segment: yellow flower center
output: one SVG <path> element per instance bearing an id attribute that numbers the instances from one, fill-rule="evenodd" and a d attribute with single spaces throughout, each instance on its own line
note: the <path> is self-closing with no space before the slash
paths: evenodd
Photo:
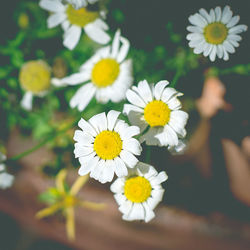
<path id="1" fill-rule="evenodd" d="M 161 126 L 163 126 L 168 123 L 168 122 L 170 118 L 170 114 L 171 110 L 169 108 L 167 104 L 162 101 L 158 100 L 154 100 L 149 103 L 148 103 L 144 109 L 144 118 L 148 124 L 152 127 Z"/>
<path id="2" fill-rule="evenodd" d="M 102 131 L 102 132 L 96 136 L 94 143 L 94 149 L 96 153 L 100 158 L 105 160 L 109 160 L 113 159 L 119 155 L 122 149 L 122 144 L 123 144 L 119 134 L 117 132 L 111 131 L 106 131 Z"/>
<path id="3" fill-rule="evenodd" d="M 46 90 L 50 87 L 50 84 L 51 74 L 49 66 L 43 61 L 37 60 L 39 61 L 30 61 L 24 64 L 21 69 L 19 76 L 19 80 L 22 87 L 24 89 L 27 91 L 31 91 L 32 93 L 37 94 Z"/>
<path id="4" fill-rule="evenodd" d="M 98 12 L 93 11 L 89 11 L 85 8 L 76 9 L 75 10 L 73 6 L 69 4 L 66 11 L 67 16 L 70 23 L 78 26 L 83 27 L 89 23 L 93 22 L 94 21 L 98 18 L 99 15 Z"/>
<path id="5" fill-rule="evenodd" d="M 77 204 L 77 200 L 74 196 L 70 195 L 66 195 L 63 201 L 65 207 L 72 207 L 76 205 Z"/>
<path id="6" fill-rule="evenodd" d="M 97 87 L 101 88 L 106 87 L 110 85 L 112 85 L 119 75 L 120 69 L 119 65 L 117 61 L 111 58 L 110 58 L 101 59 L 101 60 L 95 64 L 92 70 L 91 80 Z"/>
<path id="7" fill-rule="evenodd" d="M 220 22 L 215 22 L 208 24 L 204 29 L 204 35 L 207 42 L 211 44 L 222 44 L 225 39 L 227 38 L 228 33 L 228 29 L 225 24 L 224 24 Z"/>
<path id="8" fill-rule="evenodd" d="M 126 180 L 124 188 L 124 194 L 128 200 L 132 201 L 130 202 L 141 203 L 147 200 L 151 194 L 151 192 L 152 188 L 150 183 L 146 178 L 139 176 L 135 176 L 137 177 L 132 177 Z"/>

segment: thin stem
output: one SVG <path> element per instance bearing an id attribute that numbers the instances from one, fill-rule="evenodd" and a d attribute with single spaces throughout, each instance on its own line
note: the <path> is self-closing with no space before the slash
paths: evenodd
<path id="1" fill-rule="evenodd" d="M 54 139 L 58 136 L 65 132 L 76 125 L 78 122 L 78 117 L 77 120 L 72 123 L 68 126 L 63 129 L 58 131 L 52 135 L 46 138 L 39 143 L 33 147 L 23 152 L 5 160 L 6 163 L 9 162 L 18 160 L 26 156 L 40 148 L 46 144 L 50 141 Z"/>
<path id="2" fill-rule="evenodd" d="M 179 79 L 182 75 L 183 74 L 183 70 L 182 67 L 178 67 L 175 75 L 170 85 L 170 87 L 175 88 L 176 85 Z"/>
<path id="3" fill-rule="evenodd" d="M 149 164 L 150 164 L 151 160 L 151 148 L 148 146 L 146 146 L 146 153 L 145 162 Z"/>

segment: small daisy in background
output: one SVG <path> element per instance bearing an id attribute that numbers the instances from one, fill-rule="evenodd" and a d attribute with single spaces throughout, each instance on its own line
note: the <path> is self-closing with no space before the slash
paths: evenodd
<path id="1" fill-rule="evenodd" d="M 118 119 L 120 112 L 110 110 L 107 115 L 104 113 L 97 114 L 87 121 L 81 119 L 77 125 L 83 130 L 76 130 L 74 135 L 75 145 L 74 153 L 76 158 L 79 158 L 81 166 L 79 170 L 79 175 L 85 175 L 89 173 L 91 177 L 103 183 L 112 181 L 115 172 L 118 177 L 122 177 L 128 175 L 128 168 L 134 168 L 138 161 L 135 155 L 140 155 L 142 150 L 139 141 L 134 138 L 133 137 L 139 134 L 140 131 L 138 127 L 134 126 L 130 126 L 122 120 Z"/>
<path id="2" fill-rule="evenodd" d="M 64 46 L 71 50 L 75 48 L 80 39 L 81 34 L 83 29 L 88 36 L 94 41 L 100 44 L 107 44 L 110 40 L 110 36 L 107 34 L 108 26 L 102 19 L 105 17 L 105 13 L 102 11 L 91 11 L 86 7 L 75 9 L 72 5 L 67 3 L 65 4 L 60 0 L 41 0 L 39 4 L 41 8 L 42 8 L 52 13 L 47 20 L 48 28 L 53 28 L 60 24 L 61 24 L 64 31 L 63 42 Z M 78 0 L 73 4 L 79 6 Z M 82 3 L 86 4 L 86 1 L 80 1 Z M 89 2 L 94 2 L 92 1 L 87 1 Z"/>
<path id="3" fill-rule="evenodd" d="M 161 183 L 165 182 L 168 178 L 168 177 L 164 171 L 159 173 L 151 166 L 145 163 L 139 162 L 134 169 L 129 169 L 128 176 L 119 178 L 114 181 L 110 188 L 113 193 L 114 193 L 114 197 L 119 206 L 119 210 L 123 215 L 123 219 L 128 221 L 137 220 L 143 220 L 146 222 L 148 222 L 156 216 L 153 211 L 154 209 L 162 199 L 165 190 L 162 188 Z"/>
<path id="4" fill-rule="evenodd" d="M 134 86 L 126 92 L 127 100 L 132 104 L 125 104 L 124 106 L 123 113 L 127 115 L 131 124 L 140 127 L 141 132 L 142 134 L 140 140 L 141 142 L 145 141 L 147 145 L 168 146 L 169 148 L 176 147 L 179 143 L 179 138 L 184 138 L 186 134 L 185 126 L 189 115 L 185 112 L 180 110 L 182 106 L 177 97 L 184 95 L 181 93 L 176 91 L 174 88 L 166 87 L 170 82 L 164 80 L 150 86 L 146 80 L 139 82 L 138 87 Z"/>
<path id="5" fill-rule="evenodd" d="M 189 41 L 189 46 L 194 49 L 194 54 L 199 54 L 203 53 L 206 58 L 208 55 L 211 61 L 215 61 L 216 55 L 220 58 L 227 60 L 229 59 L 229 53 L 235 53 L 235 47 L 239 47 L 239 42 L 243 38 L 238 34 L 247 30 L 247 25 L 237 25 L 240 19 L 240 16 L 234 16 L 229 6 L 225 6 L 223 10 L 221 10 L 221 7 L 216 7 L 215 9 L 211 9 L 209 13 L 203 8 L 198 11 L 200 12 L 190 16 L 189 19 L 190 23 L 194 26 L 188 26 L 187 29 L 191 33 L 186 36 Z"/>
<path id="6" fill-rule="evenodd" d="M 48 91 L 51 86 L 51 69 L 48 64 L 44 61 L 40 60 L 32 60 L 34 61 L 29 61 L 23 65 L 20 71 L 19 76 L 19 81 L 22 88 L 25 92 L 24 96 L 21 101 L 21 105 L 24 109 L 29 110 L 33 109 L 32 108 L 33 95 L 34 96 L 42 97 L 46 95 Z"/>
<path id="7" fill-rule="evenodd" d="M 78 177 L 72 185 L 70 189 L 65 180 L 67 175 L 67 171 L 63 168 L 57 175 L 55 179 L 55 187 L 52 187 L 40 195 L 40 199 L 49 205 L 49 206 L 41 210 L 36 214 L 36 218 L 41 219 L 52 215 L 58 212 L 62 212 L 62 213 L 66 219 L 66 227 L 67 235 L 70 240 L 74 240 L 75 236 L 75 214 L 74 209 L 77 207 L 87 208 L 93 210 L 100 210 L 104 208 L 105 204 L 101 203 L 97 203 L 89 201 L 82 200 L 76 196 L 81 189 L 87 182 L 90 176 L 87 175 Z"/>
<path id="8" fill-rule="evenodd" d="M 99 0 L 66 0 L 68 3 L 72 5 L 75 9 L 79 9 L 83 7 L 85 7 L 89 4 L 87 3 L 93 4 L 97 2 Z"/>
<path id="9" fill-rule="evenodd" d="M 56 86 L 75 85 L 83 85 L 75 93 L 70 102 L 70 107 L 73 108 L 77 107 L 79 111 L 83 111 L 95 95 L 97 102 L 106 103 L 110 100 L 115 103 L 119 102 L 125 98 L 125 94 L 127 90 L 132 84 L 133 80 L 132 73 L 132 61 L 129 59 L 125 60 L 129 50 L 129 44 L 128 40 L 121 36 L 119 29 L 115 34 L 112 45 L 100 49 L 86 62 L 80 67 L 80 72 L 61 79 L 56 78 L 52 79 L 52 83 Z"/>
<path id="10" fill-rule="evenodd" d="M 12 186 L 14 180 L 14 176 L 10 174 L 9 175 L 6 171 L 5 165 L 2 162 L 6 160 L 6 156 L 0 152 L 0 189 L 4 189 L 8 188 Z"/>

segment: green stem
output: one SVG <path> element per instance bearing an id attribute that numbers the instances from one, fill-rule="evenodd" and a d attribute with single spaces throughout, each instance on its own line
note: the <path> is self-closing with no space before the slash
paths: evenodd
<path id="1" fill-rule="evenodd" d="M 146 157 L 145 162 L 149 164 L 150 164 L 151 160 L 151 148 L 150 147 L 146 145 L 146 155 L 145 159 Z"/>
<path id="2" fill-rule="evenodd" d="M 18 160 L 26 156 L 35 151 L 54 139 L 58 136 L 65 132 L 76 125 L 77 124 L 79 119 L 77 117 L 76 121 L 75 121 L 68 126 L 63 129 L 58 131 L 51 136 L 50 136 L 46 138 L 42 141 L 33 147 L 23 152 L 5 160 L 6 163 L 9 162 Z"/>
<path id="3" fill-rule="evenodd" d="M 183 70 L 182 67 L 178 67 L 175 75 L 170 85 L 170 87 L 175 88 L 176 85 L 179 79 L 182 75 L 183 74 Z"/>

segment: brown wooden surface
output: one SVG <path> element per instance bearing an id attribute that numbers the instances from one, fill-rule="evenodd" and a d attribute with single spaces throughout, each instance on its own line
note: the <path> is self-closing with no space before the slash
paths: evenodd
<path id="1" fill-rule="evenodd" d="M 53 157 L 44 147 L 29 156 L 24 158 L 20 162 L 20 169 L 17 174 L 14 185 L 10 190 L 0 191 L 0 210 L 11 215 L 14 218 L 28 231 L 46 238 L 55 240 L 67 245 L 75 249 L 107 250 L 144 249 L 196 250 L 225 250 L 245 250 L 250 249 L 250 224 L 241 222 L 226 217 L 221 214 L 212 214 L 206 217 L 195 215 L 173 207 L 167 207 L 159 206 L 156 210 L 156 218 L 147 224 L 142 222 L 126 222 L 121 220 L 121 215 L 113 198 L 112 194 L 108 189 L 108 185 L 103 186 L 91 180 L 78 194 L 84 199 L 100 202 L 106 202 L 107 208 L 102 211 L 92 211 L 85 209 L 78 208 L 76 211 L 76 240 L 73 242 L 69 242 L 66 237 L 64 224 L 62 218 L 58 217 L 53 217 L 42 220 L 37 220 L 34 216 L 37 211 L 45 206 L 37 200 L 37 195 L 41 192 L 45 191 L 47 187 L 55 185 L 53 180 L 41 175 L 39 168 L 42 164 Z M 16 138 L 9 141 L 8 150 L 13 155 L 30 147 L 31 141 Z M 77 174 L 76 170 L 70 173 L 69 181 L 73 181 Z"/>

